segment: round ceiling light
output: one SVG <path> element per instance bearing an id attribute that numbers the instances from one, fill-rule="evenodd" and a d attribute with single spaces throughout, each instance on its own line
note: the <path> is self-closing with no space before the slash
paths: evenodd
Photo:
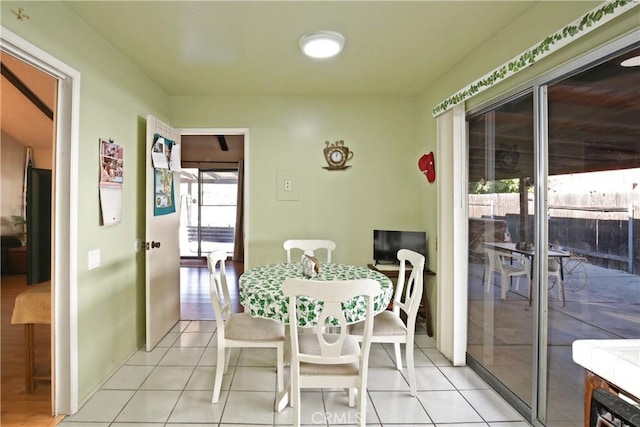
<path id="1" fill-rule="evenodd" d="M 329 58 L 334 56 L 341 52 L 344 46 L 345 38 L 340 34 L 336 32 L 324 31 L 307 34 L 300 39 L 300 47 L 304 54 L 313 58 Z"/>

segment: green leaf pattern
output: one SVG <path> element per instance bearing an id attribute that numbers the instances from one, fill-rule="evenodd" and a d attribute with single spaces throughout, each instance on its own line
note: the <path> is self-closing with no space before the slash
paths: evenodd
<path id="1" fill-rule="evenodd" d="M 589 32 L 593 26 L 606 17 L 624 12 L 627 5 L 635 3 L 629 7 L 635 7 L 640 3 L 629 0 L 615 0 L 606 3 L 583 16 L 578 23 L 572 23 L 546 38 L 534 47 L 524 52 L 518 57 L 501 66 L 488 75 L 471 84 L 434 107 L 432 113 L 435 117 L 452 107 L 468 99 L 510 76 L 534 64 L 539 58 L 562 46 L 558 43 L 564 40 L 579 37 Z"/>
<path id="2" fill-rule="evenodd" d="M 308 280 L 302 273 L 301 263 L 282 263 L 256 267 L 245 272 L 239 279 L 239 294 L 240 302 L 244 308 L 251 316 L 272 319 L 288 324 L 288 298 L 285 298 L 281 290 L 281 285 L 286 278 L 296 278 Z M 393 287 L 391 280 L 383 274 L 365 267 L 350 265 L 329 263 L 321 265 L 319 276 L 313 280 L 349 280 L 365 278 L 372 278 L 381 284 L 382 292 L 374 300 L 374 314 L 383 311 L 388 305 L 392 297 Z M 322 312 L 323 304 L 310 298 L 299 297 L 296 303 L 298 311 L 298 326 L 315 326 Z M 365 309 L 365 297 L 357 297 L 341 305 L 348 323 L 355 323 L 364 319 Z M 331 319 L 333 325 L 337 323 L 336 319 Z"/>

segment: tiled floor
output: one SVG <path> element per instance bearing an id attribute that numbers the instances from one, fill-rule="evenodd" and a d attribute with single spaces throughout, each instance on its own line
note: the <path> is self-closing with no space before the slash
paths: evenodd
<path id="1" fill-rule="evenodd" d="M 59 426 L 83 427 L 200 426 L 225 426 L 292 425 L 292 409 L 287 407 L 280 413 L 274 412 L 275 390 L 275 349 L 245 349 L 233 351 L 228 373 L 223 380 L 223 390 L 218 404 L 211 404 L 212 387 L 216 361 L 215 321 L 181 321 L 152 352 L 138 351 L 90 398 L 76 414 L 65 419 Z M 401 373 L 393 365 L 391 348 L 378 344 L 372 345 L 368 385 L 367 424 L 377 426 L 412 426 L 437 425 L 473 427 L 491 426 L 500 427 L 525 427 L 530 425 L 476 374 L 467 367 L 453 367 L 435 348 L 435 341 L 424 333 L 416 336 L 415 358 L 417 367 L 418 396 L 410 397 L 405 368 Z M 345 393 L 341 390 L 302 391 L 302 417 L 304 425 L 356 425 L 356 410 L 348 407 Z"/>

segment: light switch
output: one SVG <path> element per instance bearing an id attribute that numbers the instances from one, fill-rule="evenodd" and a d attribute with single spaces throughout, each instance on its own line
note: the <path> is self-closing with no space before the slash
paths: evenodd
<path id="1" fill-rule="evenodd" d="M 300 197 L 300 189 L 302 185 L 300 179 L 298 172 L 294 170 L 281 170 L 277 172 L 277 177 L 276 196 L 277 200 L 288 201 L 297 201 Z M 294 181 L 297 185 L 293 186 Z"/>

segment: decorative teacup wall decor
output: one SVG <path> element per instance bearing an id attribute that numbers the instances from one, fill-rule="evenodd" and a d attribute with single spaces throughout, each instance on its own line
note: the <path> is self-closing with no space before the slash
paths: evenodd
<path id="1" fill-rule="evenodd" d="M 324 149 L 325 158 L 329 166 L 323 168 L 329 170 L 343 170 L 348 168 L 351 166 L 346 166 L 346 162 L 352 159 L 354 153 L 345 145 L 343 140 L 339 140 L 332 144 L 328 141 L 325 142 L 326 147 Z"/>

